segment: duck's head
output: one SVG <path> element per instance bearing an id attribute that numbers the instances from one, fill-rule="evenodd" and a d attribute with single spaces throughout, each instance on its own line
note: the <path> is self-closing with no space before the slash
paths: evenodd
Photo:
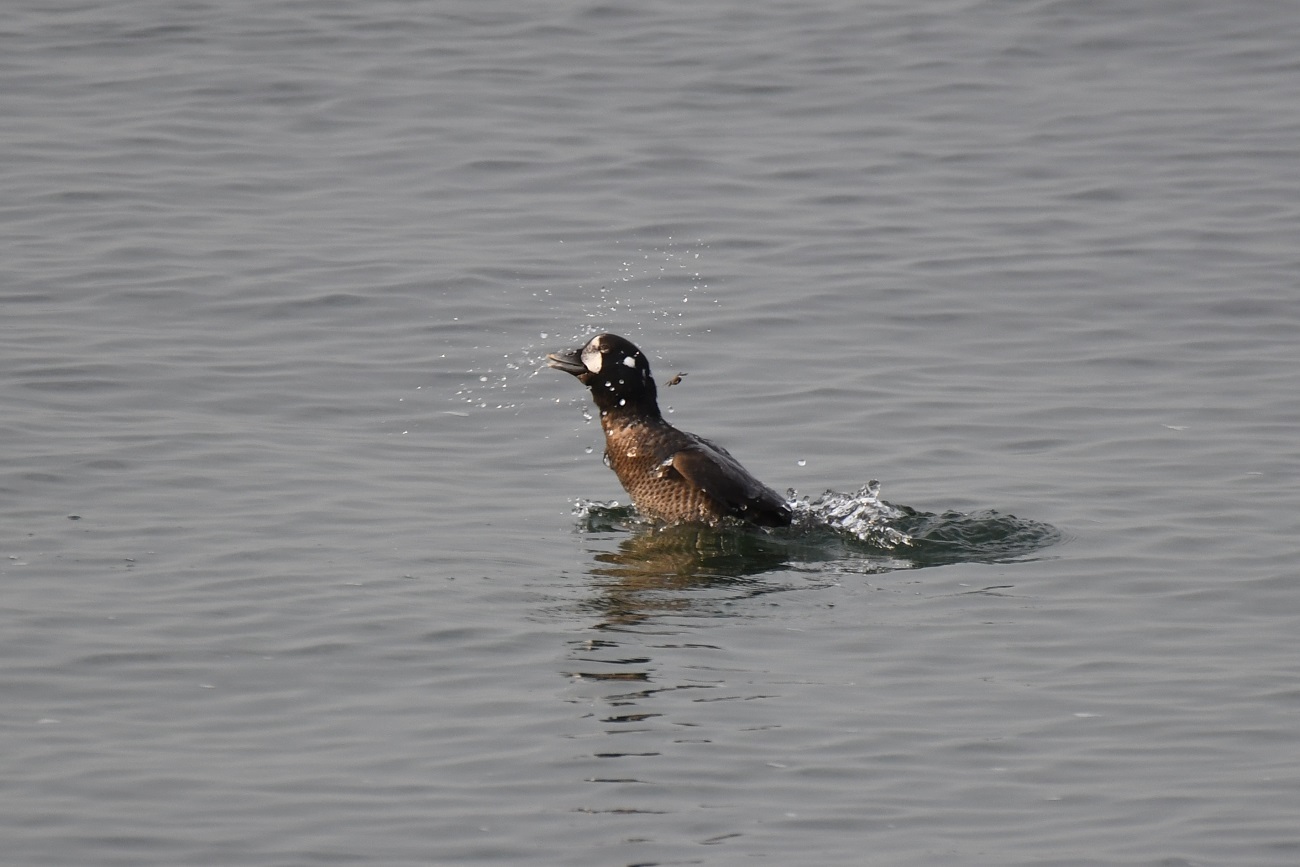
<path id="1" fill-rule="evenodd" d="M 605 411 L 621 408 L 636 411 L 657 411 L 657 391 L 646 356 L 631 342 L 618 335 L 603 333 L 593 336 L 583 347 L 551 353 L 547 357 L 548 366 L 571 374 L 590 389 L 598 406 Z"/>

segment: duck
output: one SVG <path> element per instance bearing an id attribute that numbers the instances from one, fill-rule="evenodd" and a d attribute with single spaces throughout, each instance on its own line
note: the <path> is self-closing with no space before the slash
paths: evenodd
<path id="1" fill-rule="evenodd" d="M 549 353 L 547 366 L 571 374 L 591 390 L 605 438 L 605 463 L 614 471 L 639 513 L 650 521 L 667 524 L 702 523 L 714 526 L 735 521 L 766 528 L 790 526 L 793 514 L 787 500 L 755 478 L 725 448 L 701 436 L 678 429 L 664 419 L 657 402 L 657 389 L 646 355 L 628 339 L 608 332 L 594 335 L 582 347 Z"/>

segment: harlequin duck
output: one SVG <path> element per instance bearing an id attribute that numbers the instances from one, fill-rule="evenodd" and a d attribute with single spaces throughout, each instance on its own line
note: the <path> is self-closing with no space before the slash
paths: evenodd
<path id="1" fill-rule="evenodd" d="M 657 404 L 657 392 L 647 359 L 637 347 L 623 337 L 607 333 L 594 336 L 582 348 L 552 353 L 546 358 L 549 366 L 571 374 L 590 389 L 599 411 L 606 440 L 606 464 L 612 468 L 642 514 L 650 519 L 671 523 L 699 521 L 714 525 L 729 516 L 767 527 L 789 526 L 792 514 L 785 500 L 753 477 L 725 449 L 697 435 L 678 430 L 663 419 Z"/>

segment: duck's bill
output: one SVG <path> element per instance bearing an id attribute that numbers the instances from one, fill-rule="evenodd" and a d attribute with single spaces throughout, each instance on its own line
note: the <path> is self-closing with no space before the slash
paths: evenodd
<path id="1" fill-rule="evenodd" d="M 586 373 L 587 369 L 581 359 L 581 350 L 571 349 L 548 354 L 547 359 L 547 365 L 552 368 L 558 369 L 576 376 Z"/>

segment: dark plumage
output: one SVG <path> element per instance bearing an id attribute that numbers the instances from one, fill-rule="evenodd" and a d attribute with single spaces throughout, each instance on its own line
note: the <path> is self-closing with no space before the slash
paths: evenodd
<path id="1" fill-rule="evenodd" d="M 698 520 L 713 525 L 727 517 L 736 517 L 761 526 L 788 526 L 792 515 L 784 499 L 749 474 L 725 449 L 699 436 L 676 429 L 663 419 L 657 404 L 657 391 L 646 356 L 627 339 L 611 334 L 599 334 L 581 348 L 549 354 L 548 366 L 570 373 L 590 389 L 599 411 L 606 440 L 606 460 L 644 517 L 672 523 Z"/>

